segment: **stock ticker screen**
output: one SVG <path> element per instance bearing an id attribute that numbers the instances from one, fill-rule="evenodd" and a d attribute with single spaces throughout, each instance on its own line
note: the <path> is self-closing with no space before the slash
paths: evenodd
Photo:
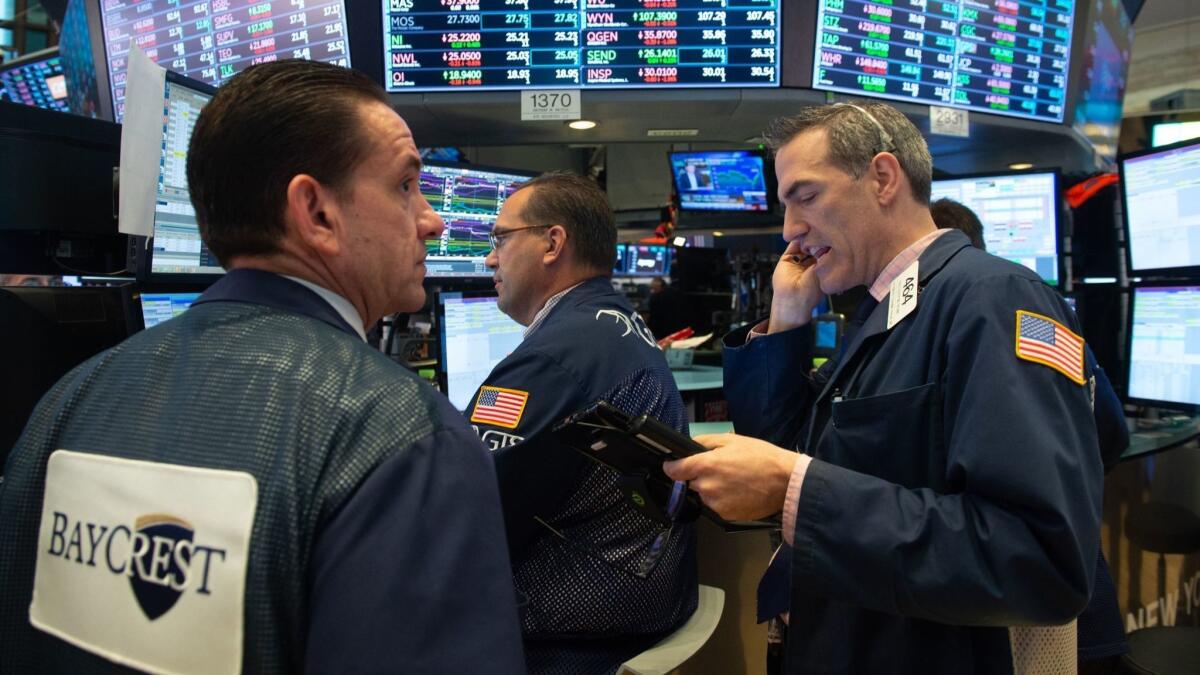
<path id="1" fill-rule="evenodd" d="M 292 58 L 321 61 L 343 66 L 350 66 L 344 3 L 340 0 L 265 0 L 102 0 L 101 15 L 115 113 L 118 120 L 123 119 L 127 57 L 131 45 L 136 45 L 160 66 L 217 87 L 245 68 L 256 63 Z"/>
<path id="2" fill-rule="evenodd" d="M 68 101 L 68 88 L 61 60 L 57 54 L 47 59 L 24 63 L 0 70 L 0 100 L 8 100 L 26 105 L 65 112 L 69 112 Z"/>
<path id="3" fill-rule="evenodd" d="M 492 274 L 483 263 L 490 250 L 489 234 L 504 202 L 520 185 L 532 177 L 527 174 L 513 173 L 460 166 L 442 166 L 426 164 L 421 170 L 420 191 L 443 220 L 445 226 L 441 239 L 426 241 L 427 252 L 426 267 L 428 277 L 486 277 Z"/>
<path id="4" fill-rule="evenodd" d="M 813 79 L 814 88 L 1056 122 L 1063 120 L 1076 0 L 820 0 Z"/>
<path id="5" fill-rule="evenodd" d="M 389 91 L 494 90 L 540 87 L 600 88 L 777 86 L 779 82 L 779 23 L 781 0 L 382 0 L 386 86 Z"/>

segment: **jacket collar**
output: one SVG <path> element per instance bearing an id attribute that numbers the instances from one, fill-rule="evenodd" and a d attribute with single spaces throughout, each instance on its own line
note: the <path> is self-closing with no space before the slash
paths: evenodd
<path id="1" fill-rule="evenodd" d="M 330 325 L 361 341 L 361 336 L 329 303 L 311 290 L 302 285 L 275 273 L 252 269 L 241 268 L 230 271 L 205 291 L 193 304 L 222 301 L 258 304 L 276 309 L 309 317 Z"/>

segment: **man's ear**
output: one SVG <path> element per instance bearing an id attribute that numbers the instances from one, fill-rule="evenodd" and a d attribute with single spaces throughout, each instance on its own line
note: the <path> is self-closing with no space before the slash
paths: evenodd
<path id="1" fill-rule="evenodd" d="M 567 243 L 568 236 L 565 228 L 560 225 L 551 225 L 547 230 L 547 235 L 543 258 L 543 263 L 548 266 L 565 258 Z"/>
<path id="2" fill-rule="evenodd" d="M 891 152 L 882 152 L 875 155 L 871 162 L 870 169 L 870 176 L 872 180 L 872 185 L 879 203 L 883 207 L 891 206 L 895 201 L 898 194 L 904 183 L 904 175 L 897 158 Z"/>
<path id="3" fill-rule="evenodd" d="M 285 225 L 303 246 L 323 255 L 335 255 L 340 251 L 344 219 L 340 204 L 333 191 L 310 175 L 298 174 L 292 178 L 287 187 L 285 214 Z"/>

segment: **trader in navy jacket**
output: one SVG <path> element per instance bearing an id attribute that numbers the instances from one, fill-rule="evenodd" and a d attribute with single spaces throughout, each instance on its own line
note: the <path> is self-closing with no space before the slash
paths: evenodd
<path id="1" fill-rule="evenodd" d="M 608 673 L 682 624 L 695 610 L 697 599 L 694 533 L 690 525 L 660 523 L 639 510 L 619 485 L 617 473 L 550 439 L 547 431 L 570 414 L 604 400 L 632 415 L 648 414 L 686 434 L 686 415 L 672 375 L 646 324 L 610 282 L 617 233 L 607 198 L 594 182 L 572 174 L 550 173 L 527 182 L 504 202 L 491 235 L 493 249 L 486 262 L 494 271 L 499 308 L 526 328 L 524 342 L 492 371 L 467 411 L 485 443 L 494 450 L 517 592 L 524 602 L 520 618 L 530 673 Z"/>
<path id="2" fill-rule="evenodd" d="M 784 544 L 759 585 L 760 619 L 784 613 L 788 623 L 784 666 L 788 673 L 1008 673 L 1075 666 L 1075 619 L 1089 599 L 1099 539 L 1101 464 L 1089 393 L 1089 373 L 1076 319 L 1057 294 L 1029 270 L 974 249 L 962 232 L 935 229 L 929 210 L 931 158 L 919 132 L 902 114 L 885 104 L 813 107 L 777 122 L 771 131 L 789 246 L 776 268 L 770 319 L 726 337 L 726 393 L 738 433 L 699 438 L 711 451 L 667 465 L 669 476 L 690 482 L 710 507 L 728 519 L 758 518 L 782 512 Z M 838 356 L 810 378 L 811 312 L 823 293 L 837 293 L 861 284 L 870 290 L 854 320 L 853 337 Z"/>

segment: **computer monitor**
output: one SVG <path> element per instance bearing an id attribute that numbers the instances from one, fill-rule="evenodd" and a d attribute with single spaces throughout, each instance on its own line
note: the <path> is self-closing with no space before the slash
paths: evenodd
<path id="1" fill-rule="evenodd" d="M 166 282 L 199 281 L 223 274 L 224 270 L 201 239 L 195 214 L 189 195 L 186 170 L 187 152 L 194 127 L 201 110 L 216 93 L 212 87 L 168 71 L 163 100 L 164 109 L 157 192 L 153 208 L 154 219 L 153 234 L 145 261 L 138 267 L 147 271 L 150 278 Z"/>
<path id="2" fill-rule="evenodd" d="M 626 263 L 626 274 L 634 276 L 667 276 L 670 271 L 670 247 L 663 245 L 629 244 L 627 248 Z"/>
<path id="3" fill-rule="evenodd" d="M 201 293 L 197 292 L 179 293 L 175 292 L 163 293 L 151 293 L 143 292 L 140 296 L 141 308 L 144 328 L 148 329 L 181 314 L 190 307 L 190 305 L 198 299 Z"/>
<path id="4" fill-rule="evenodd" d="M 475 393 L 496 365 L 516 349 L 523 339 L 523 327 L 499 310 L 495 293 L 487 292 L 443 292 L 438 296 L 437 317 L 441 338 L 440 372 L 443 377 L 443 391 L 454 406 L 461 411 L 466 411 Z"/>
<path id="5" fill-rule="evenodd" d="M 765 212 L 769 210 L 769 194 L 763 152 L 748 150 L 675 152 L 670 154 L 670 163 L 681 210 L 696 211 Z"/>
<path id="6" fill-rule="evenodd" d="M 63 112 L 69 112 L 67 82 L 58 48 L 52 48 L 34 53 L 0 66 L 0 100 L 7 100 L 26 105 Z"/>
<path id="7" fill-rule="evenodd" d="M 1193 140 L 1123 156 L 1119 161 L 1126 238 L 1130 271 L 1134 273 L 1177 273 L 1194 274 L 1200 271 L 1200 140 Z"/>
<path id="8" fill-rule="evenodd" d="M 614 262 L 613 273 L 614 276 L 623 276 L 627 274 L 627 270 L 626 266 L 627 248 L 626 244 L 621 243 L 616 245 L 616 253 Z"/>
<path id="9" fill-rule="evenodd" d="M 1151 127 L 1151 144 L 1154 149 L 1184 141 L 1195 139 L 1200 139 L 1200 121 L 1182 121 L 1178 122 L 1160 122 Z"/>
<path id="10" fill-rule="evenodd" d="M 0 454 L 0 474 L 6 456 L 15 443 L 39 399 L 65 374 L 80 363 L 123 340 L 137 329 L 140 320 L 133 308 L 132 285 L 117 287 L 95 288 L 53 287 L 0 287 L 0 372 L 5 375 L 0 391 Z"/>
<path id="11" fill-rule="evenodd" d="M 1143 285 L 1134 288 L 1128 342 L 1128 397 L 1132 403 L 1192 411 L 1200 407 L 1200 285 Z"/>
<path id="12" fill-rule="evenodd" d="M 1058 171 L 987 174 L 932 181 L 932 200 L 947 198 L 960 202 L 975 212 L 983 226 L 983 238 L 989 253 L 1013 261 L 1035 271 L 1047 284 L 1058 285 L 1060 277 L 1059 236 L 1060 193 Z"/>
<path id="13" fill-rule="evenodd" d="M 483 262 L 490 251 L 489 234 L 504 202 L 518 187 L 536 174 L 516 170 L 488 168 L 470 165 L 446 164 L 429 162 L 423 166 L 420 177 L 420 190 L 445 223 L 445 229 L 440 239 L 427 241 L 427 258 L 425 262 L 428 277 L 489 277 L 492 273 Z"/>
<path id="14" fill-rule="evenodd" d="M 101 36 L 106 62 L 101 64 L 108 70 L 115 120 L 122 121 L 124 112 L 128 57 L 131 47 L 137 45 L 152 61 L 167 69 L 217 87 L 254 63 L 290 58 L 320 61 L 350 67 L 345 1 L 341 0 L 221 0 L 209 2 L 170 0 L 144 0 L 137 3 L 110 1 L 99 3 Z"/>

